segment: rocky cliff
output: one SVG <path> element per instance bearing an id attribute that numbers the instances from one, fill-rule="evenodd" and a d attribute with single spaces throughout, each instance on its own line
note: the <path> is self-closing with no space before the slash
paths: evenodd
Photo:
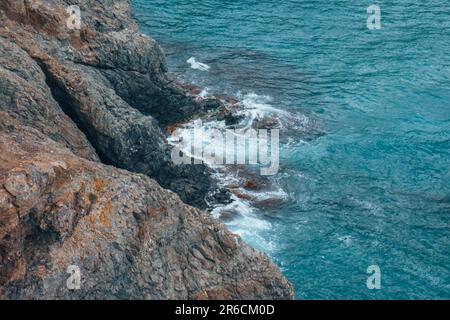
<path id="1" fill-rule="evenodd" d="M 1 0 L 0 6 L 0 296 L 5 299 L 62 298 L 100 299 L 104 298 L 171 299 L 188 299 L 293 298 L 291 286 L 266 256 L 253 250 L 202 211 L 192 207 L 205 208 L 207 195 L 216 188 L 207 168 L 201 165 L 176 166 L 171 162 L 164 127 L 223 107 L 219 101 L 195 99 L 168 75 L 163 52 L 155 41 L 139 33 L 137 27 L 130 17 L 129 0 Z M 67 269 L 71 265 L 80 266 L 82 283 L 79 290 L 69 290 L 66 285 Z M 80 7 L 82 15 L 81 29 L 72 31 L 67 25 L 68 14 L 65 9 L 74 4 Z"/>

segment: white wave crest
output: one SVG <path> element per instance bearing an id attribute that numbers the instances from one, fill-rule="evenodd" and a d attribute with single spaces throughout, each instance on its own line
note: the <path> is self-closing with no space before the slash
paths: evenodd
<path id="1" fill-rule="evenodd" d="M 192 57 L 187 60 L 188 65 L 189 63 L 192 69 L 194 69 L 202 71 L 209 71 L 210 68 L 211 67 L 206 64 L 202 63 L 198 61 L 197 61 L 195 57 Z"/>

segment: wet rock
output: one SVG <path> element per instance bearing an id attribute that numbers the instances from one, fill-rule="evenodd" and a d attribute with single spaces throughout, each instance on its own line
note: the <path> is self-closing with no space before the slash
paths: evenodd
<path id="1" fill-rule="evenodd" d="M 257 182 L 250 180 L 246 180 L 244 184 L 244 188 L 250 190 L 257 190 L 261 188 L 261 186 L 257 184 Z"/>
<path id="2" fill-rule="evenodd" d="M 207 201 L 210 205 L 210 207 L 213 207 L 218 204 L 228 204 L 232 202 L 231 197 L 231 195 L 229 191 L 223 188 L 217 188 L 217 189 L 210 192 L 207 197 Z"/>
<path id="3" fill-rule="evenodd" d="M 280 127 L 280 120 L 275 116 L 265 116 L 267 117 L 257 118 L 253 121 L 252 126 L 253 129 L 264 129 L 268 130 L 272 129 L 276 129 Z"/>

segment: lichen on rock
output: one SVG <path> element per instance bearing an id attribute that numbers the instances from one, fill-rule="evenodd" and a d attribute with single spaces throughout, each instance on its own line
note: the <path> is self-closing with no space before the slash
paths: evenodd
<path id="1" fill-rule="evenodd" d="M 136 25 L 130 17 L 130 6 L 128 0 L 64 1 L 3 0 L 0 4 L 0 297 L 6 299 L 258 299 L 293 298 L 292 287 L 266 255 L 255 251 L 200 209 L 206 207 L 205 198 L 215 185 L 206 167 L 202 165 L 177 166 L 172 163 L 164 127 L 202 114 L 212 105 L 220 109 L 220 102 L 206 104 L 193 98 L 188 91 L 168 76 L 163 51 L 154 40 L 139 33 Z M 67 5 L 78 3 L 83 13 L 83 22 L 80 30 L 69 30 L 65 24 Z M 67 269 L 71 265 L 79 266 L 82 277 L 80 290 L 69 290 L 66 285 Z"/>

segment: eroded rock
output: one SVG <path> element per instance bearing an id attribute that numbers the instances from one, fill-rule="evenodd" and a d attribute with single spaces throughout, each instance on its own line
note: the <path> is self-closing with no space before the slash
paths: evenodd
<path id="1" fill-rule="evenodd" d="M 13 216 L 2 211 L 0 218 L 0 282 L 3 298 L 12 299 L 212 299 L 241 299 L 292 298 L 292 288 L 266 256 L 249 247 L 206 214 L 183 203 L 176 194 L 161 188 L 157 183 L 146 176 L 131 173 L 78 157 L 35 130 L 23 127 L 13 136 L 0 132 L 0 153 L 5 161 L 0 162 L 0 198 L 3 210 L 12 210 Z M 81 290 L 69 290 L 65 284 L 69 275 L 65 271 L 69 265 L 77 265 L 81 272 Z M 15 207 L 6 206 L 11 201 L 15 201 Z M 33 152 L 29 152 L 29 143 L 34 146 Z M 25 189 L 32 191 L 24 198 Z M 17 159 L 24 159 L 21 166 Z"/>
<path id="2" fill-rule="evenodd" d="M 215 187 L 206 167 L 202 165 L 174 166 L 170 160 L 170 148 L 166 141 L 166 133 L 163 128 L 223 106 L 219 100 L 197 99 L 167 75 L 163 52 L 154 40 L 140 34 L 130 15 L 129 1 L 92 0 L 82 1 L 44 0 L 1 0 L 0 8 L 0 299 L 207 299 L 217 298 L 238 299 L 293 298 L 292 287 L 266 256 L 252 249 L 204 213 L 183 203 L 183 201 L 201 208 L 206 206 L 205 198 Z M 72 4 L 79 4 L 83 14 L 81 30 L 68 30 L 66 23 L 67 15 L 66 8 Z M 80 268 L 82 279 L 80 290 L 69 291 L 66 284 L 68 265 L 75 265 Z M 225 199 L 227 195 L 219 191 L 214 193 Z"/>

